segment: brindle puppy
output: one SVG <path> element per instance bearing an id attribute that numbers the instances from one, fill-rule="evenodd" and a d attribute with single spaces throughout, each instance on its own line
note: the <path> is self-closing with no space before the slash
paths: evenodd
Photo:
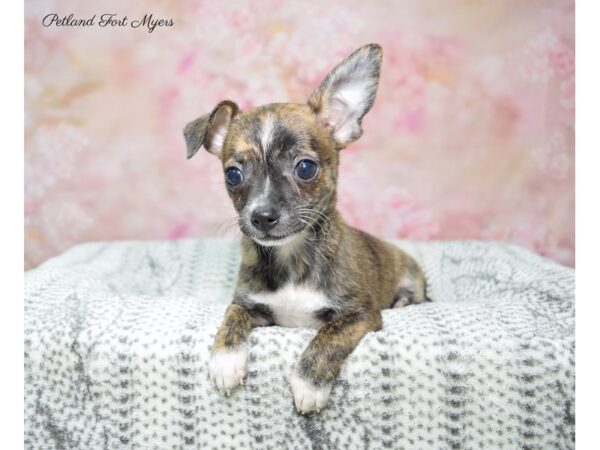
<path id="1" fill-rule="evenodd" d="M 296 407 L 301 414 L 320 410 L 326 404 L 334 381 L 344 361 L 366 333 L 382 329 L 381 309 L 427 301 L 425 278 L 417 263 L 400 249 L 345 224 L 336 209 L 336 190 L 338 174 L 339 151 L 362 135 L 361 120 L 374 103 L 383 52 L 378 44 L 361 47 L 337 66 L 311 95 L 306 104 L 269 104 L 243 112 L 231 101 L 220 102 L 211 113 L 188 124 L 184 131 L 189 159 L 203 146 L 222 160 L 228 192 L 238 213 L 238 223 L 244 235 L 241 245 L 242 261 L 235 293 L 212 347 L 210 373 L 218 388 L 227 394 L 243 381 L 246 371 L 247 339 L 254 327 L 277 325 L 291 327 L 313 327 L 319 330 L 303 353 L 290 379 Z"/>

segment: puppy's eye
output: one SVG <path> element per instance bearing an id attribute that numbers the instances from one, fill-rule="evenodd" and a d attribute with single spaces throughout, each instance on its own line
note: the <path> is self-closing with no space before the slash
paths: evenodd
<path id="1" fill-rule="evenodd" d="M 241 171 L 237 168 L 235 167 L 231 167 L 225 170 L 225 177 L 228 184 L 235 186 L 239 185 L 243 180 L 243 175 Z"/>
<path id="2" fill-rule="evenodd" d="M 312 160 L 304 159 L 299 162 L 296 167 L 295 172 L 297 176 L 303 180 L 310 180 L 316 175 L 318 167 L 316 163 Z"/>

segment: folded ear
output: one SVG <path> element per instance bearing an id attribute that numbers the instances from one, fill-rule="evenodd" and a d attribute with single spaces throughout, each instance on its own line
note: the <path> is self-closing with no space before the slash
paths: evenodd
<path id="1" fill-rule="evenodd" d="M 309 97 L 308 104 L 319 117 L 324 126 L 331 128 L 333 137 L 340 149 L 358 139 L 362 134 L 361 122 L 364 115 L 369 111 L 373 104 L 378 84 L 382 57 L 382 48 L 377 44 L 369 44 L 358 49 L 334 68 Z"/>
<path id="2" fill-rule="evenodd" d="M 184 135 L 187 146 L 187 158 L 194 156 L 202 145 L 211 153 L 220 158 L 224 141 L 231 121 L 239 111 L 238 106 L 233 101 L 226 100 L 221 102 L 215 107 L 211 113 L 201 117 L 187 124 L 184 129 Z"/>

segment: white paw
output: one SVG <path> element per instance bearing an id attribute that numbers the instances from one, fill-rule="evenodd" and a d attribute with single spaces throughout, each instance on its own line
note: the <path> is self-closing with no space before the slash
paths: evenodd
<path id="1" fill-rule="evenodd" d="M 223 350 L 213 351 L 210 358 L 209 367 L 210 376 L 216 385 L 220 392 L 228 396 L 231 390 L 243 383 L 243 380 L 246 374 L 247 348 L 243 346 L 234 350 Z"/>
<path id="2" fill-rule="evenodd" d="M 296 409 L 299 413 L 304 414 L 314 411 L 319 412 L 326 404 L 329 398 L 332 386 L 333 385 L 328 385 L 320 387 L 315 386 L 303 378 L 294 371 L 290 379 L 291 388 L 293 395 Z"/>

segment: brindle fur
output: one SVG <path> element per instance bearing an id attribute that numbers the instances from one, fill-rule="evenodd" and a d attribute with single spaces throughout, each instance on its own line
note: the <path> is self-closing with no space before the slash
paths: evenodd
<path id="1" fill-rule="evenodd" d="M 381 309 L 427 301 L 425 277 L 418 265 L 410 256 L 394 246 L 346 224 L 336 209 L 336 190 L 338 174 L 339 150 L 360 136 L 362 116 L 369 110 L 374 100 L 381 59 L 381 48 L 375 44 L 359 49 L 329 75 L 311 96 L 307 105 L 290 103 L 264 105 L 242 113 L 232 101 L 221 102 L 212 113 L 189 123 L 184 132 L 188 146 L 188 157 L 193 156 L 202 144 L 221 159 L 224 169 L 231 166 L 243 167 L 245 178 L 243 185 L 234 187 L 227 184 L 228 192 L 240 216 L 239 225 L 244 234 L 241 245 L 242 259 L 234 299 L 216 336 L 213 351 L 236 348 L 245 343 L 253 327 L 277 324 L 270 308 L 251 300 L 252 294 L 275 291 L 287 284 L 307 286 L 324 293 L 330 302 L 329 306 L 314 313 L 323 325 L 301 356 L 297 369 L 301 376 L 316 386 L 332 384 L 344 360 L 367 332 L 382 329 Z M 332 138 L 332 129 L 322 115 L 332 97 L 331 87 L 340 82 L 336 75 L 351 74 L 353 70 L 363 70 L 372 86 L 364 105 L 364 111 L 342 141 Z M 279 208 L 288 221 L 280 225 L 287 234 L 300 233 L 295 242 L 280 247 L 267 247 L 257 244 L 252 238 L 254 233 L 243 216 L 246 205 L 270 187 L 264 183 L 271 183 L 268 201 Z M 294 180 L 291 174 L 296 160 L 306 156 L 317 160 L 320 170 L 315 181 L 309 182 Z M 221 148 L 214 144 L 218 138 L 213 130 L 217 121 L 229 125 Z M 268 120 L 273 131 L 265 149 L 261 134 Z M 312 213 L 298 211 L 300 207 L 311 209 Z"/>

